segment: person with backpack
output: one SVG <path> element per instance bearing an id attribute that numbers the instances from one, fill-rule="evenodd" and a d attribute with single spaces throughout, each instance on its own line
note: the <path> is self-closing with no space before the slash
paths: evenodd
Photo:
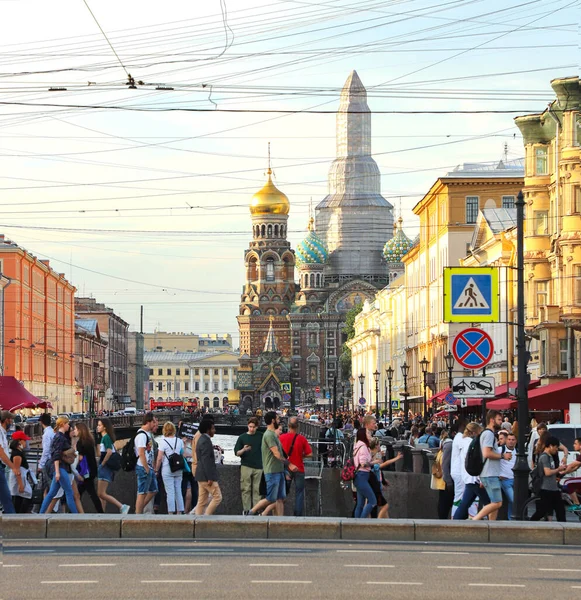
<path id="1" fill-rule="evenodd" d="M 152 432 L 157 428 L 157 421 L 153 412 L 146 412 L 143 417 L 143 423 L 133 439 L 134 452 L 136 459 L 135 469 L 137 480 L 136 514 L 142 514 L 147 506 L 154 498 L 158 491 L 158 485 L 154 467 L 154 448 Z"/>
<path id="2" fill-rule="evenodd" d="M 103 506 L 95 488 L 95 479 L 98 479 L 98 469 L 95 451 L 95 441 L 86 424 L 82 422 L 75 423 L 73 431 L 73 437 L 77 439 L 76 448 L 78 456 L 77 472 L 83 477 L 83 482 L 78 484 L 79 497 L 83 497 L 84 492 L 87 492 L 93 503 L 97 512 L 102 514 L 104 511 Z"/>
<path id="3" fill-rule="evenodd" d="M 511 460 L 513 453 L 504 449 L 500 450 L 498 444 L 496 437 L 496 433 L 500 428 L 502 424 L 502 414 L 496 410 L 489 410 L 486 415 L 487 427 L 479 436 L 479 443 L 481 456 L 482 468 L 479 475 L 480 480 L 490 499 L 490 503 L 483 507 L 474 518 L 474 520 L 481 520 L 486 516 L 491 520 L 496 520 L 498 512 L 502 505 L 502 491 L 500 479 L 500 460 Z"/>
<path id="4" fill-rule="evenodd" d="M 108 485 L 112 483 L 116 472 L 120 468 L 121 464 L 120 457 L 114 445 L 115 438 L 113 426 L 110 419 L 104 418 L 97 421 L 97 432 L 101 437 L 99 445 L 100 459 L 98 469 L 98 475 L 97 494 L 104 512 L 108 503 L 112 504 L 118 508 L 121 514 L 127 514 L 130 508 L 128 504 L 123 504 L 114 497 L 107 493 Z"/>
<path id="5" fill-rule="evenodd" d="M 155 471 L 161 473 L 166 493 L 168 514 L 184 514 L 184 502 L 182 494 L 182 481 L 185 463 L 183 455 L 184 445 L 182 440 L 176 436 L 176 429 L 173 423 L 169 421 L 164 424 L 162 432 L 163 436 L 159 441 L 157 458 Z"/>
<path id="6" fill-rule="evenodd" d="M 558 522 L 566 522 L 565 508 L 561 493 L 557 481 L 557 475 L 563 475 L 567 468 L 561 464 L 554 468 L 554 457 L 558 454 L 560 443 L 556 437 L 551 436 L 546 441 L 545 450 L 539 458 L 537 467 L 541 480 L 539 495 L 540 499 L 537 504 L 537 508 L 530 521 L 537 521 L 547 516 L 551 516 L 554 510 Z"/>

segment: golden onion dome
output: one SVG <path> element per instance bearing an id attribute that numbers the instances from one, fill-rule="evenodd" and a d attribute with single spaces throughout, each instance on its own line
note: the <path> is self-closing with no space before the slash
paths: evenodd
<path id="1" fill-rule="evenodd" d="M 267 170 L 268 180 L 264 187 L 254 195 L 250 204 L 250 211 L 252 215 L 288 215 L 290 210 L 290 203 L 287 196 L 278 189 L 274 184 L 271 177 L 272 169 Z"/>

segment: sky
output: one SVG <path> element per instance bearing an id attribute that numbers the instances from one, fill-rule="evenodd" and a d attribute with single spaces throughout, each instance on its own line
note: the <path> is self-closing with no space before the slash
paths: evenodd
<path id="1" fill-rule="evenodd" d="M 0 0 L 0 232 L 65 273 L 78 291 L 110 306 L 137 331 L 141 304 L 144 308 L 144 330 L 230 333 L 238 344 L 236 316 L 244 278 L 244 252 L 252 236 L 248 202 L 264 183 L 269 141 L 276 185 L 290 198 L 289 239 L 294 247 L 305 234 L 310 200 L 315 205 L 326 196 L 328 171 L 335 154 L 335 115 L 342 87 L 351 70 L 356 69 L 367 89 L 372 116 L 372 151 L 382 174 L 382 193 L 402 214 L 407 235 L 415 238 L 420 228 L 411 210 L 438 177 L 464 162 L 487 162 L 523 157 L 522 139 L 512 120 L 516 115 L 542 111 L 552 99 L 551 78 L 579 75 L 579 22 L 581 0 L 234 0 L 139 2 L 132 0 Z"/>

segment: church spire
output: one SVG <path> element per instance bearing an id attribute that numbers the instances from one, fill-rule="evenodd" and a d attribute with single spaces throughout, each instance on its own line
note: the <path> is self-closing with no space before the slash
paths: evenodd
<path id="1" fill-rule="evenodd" d="M 367 101 L 367 92 L 356 71 L 354 69 L 348 77 L 341 92 L 339 110 L 337 116 L 337 158 L 342 158 L 371 155 L 371 113 Z"/>
<path id="2" fill-rule="evenodd" d="M 264 348 L 264 352 L 278 352 L 277 343 L 276 345 L 276 340 L 273 327 L 274 317 L 270 316 L 270 325 L 265 344 Z"/>

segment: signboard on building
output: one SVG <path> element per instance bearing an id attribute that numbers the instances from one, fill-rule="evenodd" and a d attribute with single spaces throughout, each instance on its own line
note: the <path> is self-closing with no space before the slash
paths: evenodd
<path id="1" fill-rule="evenodd" d="M 499 280 L 498 269 L 493 267 L 445 267 L 444 272 L 444 322 L 461 323 L 499 322 Z"/>

